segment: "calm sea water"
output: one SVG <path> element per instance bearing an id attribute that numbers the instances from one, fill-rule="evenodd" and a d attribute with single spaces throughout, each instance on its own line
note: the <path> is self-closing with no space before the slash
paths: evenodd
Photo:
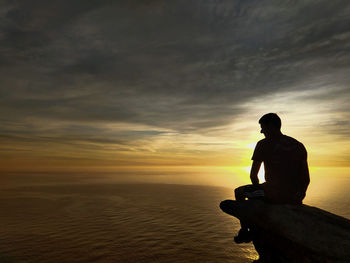
<path id="1" fill-rule="evenodd" d="M 232 199 L 233 190 L 229 188 L 203 186 L 152 184 L 75 183 L 70 184 L 3 187 L 0 191 L 0 262 L 42 263 L 59 262 L 215 262 L 225 263 L 250 262 L 258 257 L 251 244 L 237 245 L 232 240 L 239 228 L 238 220 L 221 212 L 218 206 L 221 200 Z M 336 198 L 324 200 L 320 192 L 315 191 L 313 195 L 306 200 L 307 204 L 314 205 L 350 218 L 349 208 L 350 202 L 339 193 Z"/>

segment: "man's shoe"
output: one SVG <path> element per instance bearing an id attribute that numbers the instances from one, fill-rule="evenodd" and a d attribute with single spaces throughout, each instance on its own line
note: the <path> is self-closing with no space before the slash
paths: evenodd
<path id="1" fill-rule="evenodd" d="M 239 244 L 244 243 L 248 243 L 252 241 L 252 236 L 249 230 L 247 229 L 240 229 L 240 230 L 237 236 L 234 237 L 234 239 L 235 243 Z"/>

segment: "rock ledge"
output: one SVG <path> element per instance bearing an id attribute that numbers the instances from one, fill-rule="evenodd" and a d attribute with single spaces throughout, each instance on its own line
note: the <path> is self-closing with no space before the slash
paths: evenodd
<path id="1" fill-rule="evenodd" d="M 246 222 L 250 227 L 253 234 L 253 243 L 260 257 L 260 262 L 269 263 L 292 263 L 296 262 L 301 263 L 305 262 L 310 263 L 350 263 L 350 220 L 325 211 L 318 208 L 305 205 L 280 205 L 268 204 L 258 200 L 237 201 L 231 200 L 225 200 L 220 203 L 220 208 L 226 213 Z"/>

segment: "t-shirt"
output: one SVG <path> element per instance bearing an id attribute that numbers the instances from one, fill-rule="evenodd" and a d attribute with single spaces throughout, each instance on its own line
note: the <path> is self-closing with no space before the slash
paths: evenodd
<path id="1" fill-rule="evenodd" d="M 307 161 L 307 153 L 303 144 L 291 137 L 282 134 L 281 136 L 271 139 L 266 138 L 258 142 L 253 153 L 252 160 L 260 161 L 264 162 L 266 184 L 264 186 L 266 196 L 273 201 L 287 202 L 293 199 L 296 192 L 302 188 L 300 184 L 302 180 L 301 177 L 301 169 L 302 161 Z"/>

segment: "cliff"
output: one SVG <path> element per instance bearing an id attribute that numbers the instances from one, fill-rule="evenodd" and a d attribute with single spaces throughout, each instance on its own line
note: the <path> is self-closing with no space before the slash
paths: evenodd
<path id="1" fill-rule="evenodd" d="M 305 205 L 278 205 L 268 204 L 258 200 L 237 201 L 229 200 L 221 202 L 220 207 L 224 212 L 248 223 L 253 234 L 253 243 L 260 257 L 259 262 L 270 263 L 292 263 L 296 262 L 301 263 L 305 262 L 312 263 L 350 263 L 350 220 L 325 211 L 318 208 Z"/>

